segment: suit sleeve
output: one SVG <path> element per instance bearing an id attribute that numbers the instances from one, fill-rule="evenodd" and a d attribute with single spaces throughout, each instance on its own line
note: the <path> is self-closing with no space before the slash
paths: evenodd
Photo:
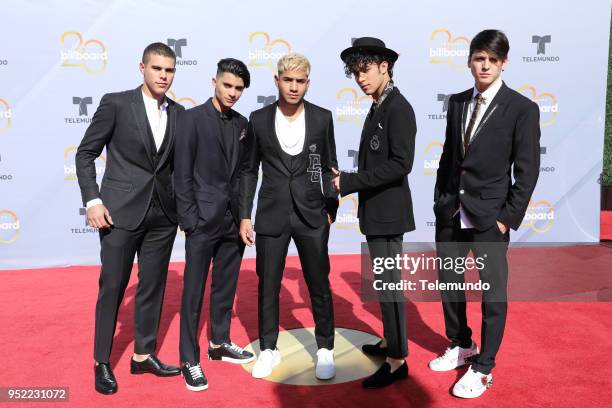
<path id="1" fill-rule="evenodd" d="M 99 187 L 96 181 L 96 174 L 95 161 L 100 155 L 105 146 L 110 142 L 114 131 L 116 120 L 116 114 L 114 104 L 110 95 L 106 94 L 102 98 L 100 103 L 93 117 L 77 150 L 75 161 L 78 181 L 81 192 L 84 207 L 87 202 L 100 197 Z"/>
<path id="2" fill-rule="evenodd" d="M 540 163 L 540 142 L 539 109 L 537 104 L 530 102 L 519 116 L 515 129 L 511 159 L 513 163 L 513 171 L 514 183 L 511 187 L 505 203 L 498 216 L 498 220 L 515 230 L 519 228 L 538 180 Z"/>
<path id="3" fill-rule="evenodd" d="M 182 229 L 188 233 L 196 228 L 199 218 L 199 213 L 193 187 L 194 164 L 197 151 L 197 134 L 193 120 L 190 114 L 185 112 L 181 112 L 177 118 L 174 154 L 174 167 L 173 180 L 174 184 L 178 218 Z"/>
<path id="4" fill-rule="evenodd" d="M 332 184 L 333 173 L 331 168 L 338 169 L 334 132 L 333 121 L 331 114 L 329 112 L 327 134 L 327 145 L 325 151 L 325 155 L 322 166 L 322 170 L 323 191 L 325 198 L 325 207 L 332 220 L 335 221 L 336 216 L 339 204 L 338 195 L 334 190 Z"/>
<path id="5" fill-rule="evenodd" d="M 382 164 L 370 170 L 364 170 L 354 173 L 341 173 L 340 180 L 341 196 L 364 190 L 385 186 L 401 179 L 410 173 L 413 164 L 415 147 L 416 127 L 416 119 L 412 108 L 409 104 L 392 106 L 389 110 L 388 132 L 389 148 L 389 159 Z"/>
<path id="6" fill-rule="evenodd" d="M 437 201 L 441 193 L 445 193 L 443 190 L 446 183 L 448 182 L 450 175 L 452 160 L 451 147 L 452 149 L 452 143 L 451 139 L 452 135 L 452 122 L 453 114 L 452 112 L 454 104 L 451 97 L 448 107 L 445 140 L 441 157 L 440 158 L 434 190 L 434 202 Z"/>
<path id="7" fill-rule="evenodd" d="M 258 180 L 260 161 L 260 157 L 257 136 L 254 131 L 252 114 L 247 127 L 245 148 L 245 152 L 242 160 L 240 169 L 239 200 L 239 213 L 240 219 L 251 219 L 254 198 Z"/>

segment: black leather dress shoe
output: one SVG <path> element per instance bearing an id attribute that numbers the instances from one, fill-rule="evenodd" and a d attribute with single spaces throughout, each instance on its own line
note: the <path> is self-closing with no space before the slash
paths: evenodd
<path id="1" fill-rule="evenodd" d="M 408 377 L 408 367 L 406 362 L 396 370 L 393 372 L 391 372 L 391 366 L 386 361 L 374 374 L 367 378 L 362 382 L 363 387 L 369 389 L 373 389 L 382 388 L 390 385 L 397 380 L 404 379 Z"/>
<path id="2" fill-rule="evenodd" d="M 180 370 L 178 367 L 174 366 L 167 365 L 161 362 L 156 356 L 151 354 L 147 358 L 147 359 L 141 362 L 137 362 L 132 359 L 130 365 L 130 370 L 132 374 L 139 374 L 150 373 L 160 377 L 176 376 L 180 374 Z"/>
<path id="3" fill-rule="evenodd" d="M 365 354 L 369 355 L 374 356 L 386 357 L 388 348 L 386 347 L 381 347 L 382 340 L 377 343 L 373 345 L 371 344 L 366 344 L 362 345 L 362 350 Z"/>
<path id="4" fill-rule="evenodd" d="M 118 386 L 113 372 L 108 363 L 100 363 L 94 366 L 95 380 L 95 388 L 99 393 L 106 394 L 113 394 L 117 392 Z"/>

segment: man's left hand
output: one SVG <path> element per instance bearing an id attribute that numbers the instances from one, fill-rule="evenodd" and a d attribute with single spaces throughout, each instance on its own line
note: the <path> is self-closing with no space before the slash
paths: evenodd
<path id="1" fill-rule="evenodd" d="M 340 192 L 340 173 L 338 170 L 338 169 L 332 167 L 331 169 L 333 173 L 332 184 L 333 187 L 336 193 Z"/>
<path id="2" fill-rule="evenodd" d="M 506 234 L 507 230 L 508 232 L 508 227 L 503 223 L 499 221 L 495 221 L 497 222 L 497 226 L 502 234 Z"/>

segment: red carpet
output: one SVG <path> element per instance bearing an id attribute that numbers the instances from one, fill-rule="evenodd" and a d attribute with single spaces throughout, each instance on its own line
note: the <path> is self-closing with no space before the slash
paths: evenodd
<path id="1" fill-rule="evenodd" d="M 600 239 L 603 241 L 612 241 L 612 211 L 601 211 L 600 226 Z"/>
<path id="2" fill-rule="evenodd" d="M 203 367 L 209 379 L 210 389 L 200 393 L 188 392 L 180 377 L 161 379 L 149 375 L 135 376 L 129 374 L 129 361 L 132 351 L 135 272 L 119 315 L 112 361 L 119 384 L 119 392 L 112 396 L 98 395 L 93 388 L 92 351 L 94 307 L 97 294 L 98 267 L 72 267 L 59 269 L 0 271 L 0 387 L 17 386 L 70 387 L 70 405 L 81 407 L 103 406 L 108 407 L 174 407 L 195 406 L 218 407 L 327 406 L 478 407 L 588 407 L 609 406 L 612 371 L 609 361 L 612 303 L 511 303 L 505 337 L 494 374 L 494 387 L 477 400 L 465 401 L 452 397 L 449 392 L 454 382 L 464 372 L 432 373 L 426 363 L 446 346 L 441 308 L 438 303 L 408 303 L 408 318 L 410 379 L 383 390 L 365 391 L 355 382 L 331 386 L 303 387 L 284 385 L 253 379 L 240 366 L 203 361 Z M 359 296 L 359 260 L 357 256 L 333 256 L 332 261 L 332 281 L 337 325 L 380 334 L 379 306 L 375 303 L 361 303 Z M 232 341 L 244 346 L 257 337 L 256 279 L 253 260 L 244 260 L 240 279 L 232 328 Z M 159 339 L 159 357 L 166 362 L 178 364 L 179 311 L 183 264 L 171 264 Z M 281 324 L 284 329 L 313 325 L 306 289 L 296 258 L 289 258 L 281 296 Z M 602 246 L 590 246 L 571 251 L 574 270 L 580 274 L 584 259 L 590 258 L 589 267 L 607 270 L 612 262 L 612 249 Z M 556 269 L 551 252 L 546 257 L 549 261 L 520 259 L 521 267 L 547 268 L 553 277 Z M 480 336 L 480 306 L 471 302 L 468 309 L 475 340 Z M 44 406 L 40 404 L 17 403 L 15 407 Z M 201 336 L 201 344 L 206 344 L 206 332 Z M 202 317 L 208 321 L 207 305 Z"/>

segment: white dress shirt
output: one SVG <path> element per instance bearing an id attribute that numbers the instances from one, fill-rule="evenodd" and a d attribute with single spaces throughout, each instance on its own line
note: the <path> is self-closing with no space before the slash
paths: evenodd
<path id="1" fill-rule="evenodd" d="M 275 129 L 278 140 L 283 151 L 292 156 L 298 155 L 303 149 L 305 138 L 305 109 L 302 109 L 302 111 L 295 120 L 289 121 L 282 112 L 278 106 L 277 108 L 275 118 Z"/>
<path id="2" fill-rule="evenodd" d="M 487 109 L 498 92 L 502 85 L 501 75 L 500 77 L 483 92 L 482 91 L 482 96 L 484 99 L 481 105 L 471 132 L 470 139 L 471 140 L 479 125 Z M 480 93 L 475 86 L 473 89 L 472 99 L 468 107 L 466 118 L 465 128 L 464 131 L 467 131 L 472 113 L 476 105 L 476 96 Z M 461 225 L 461 229 L 473 228 L 474 226 L 465 213 L 461 205 L 460 205 L 459 209 Z"/>
<path id="3" fill-rule="evenodd" d="M 160 107 L 157 100 L 147 95 L 142 91 L 146 114 L 153 136 L 156 148 L 158 151 L 162 144 L 165 135 L 167 123 L 167 113 L 168 103 L 165 97 L 163 102 Z M 86 210 L 98 204 L 104 204 L 100 198 L 90 200 L 86 204 Z"/>

